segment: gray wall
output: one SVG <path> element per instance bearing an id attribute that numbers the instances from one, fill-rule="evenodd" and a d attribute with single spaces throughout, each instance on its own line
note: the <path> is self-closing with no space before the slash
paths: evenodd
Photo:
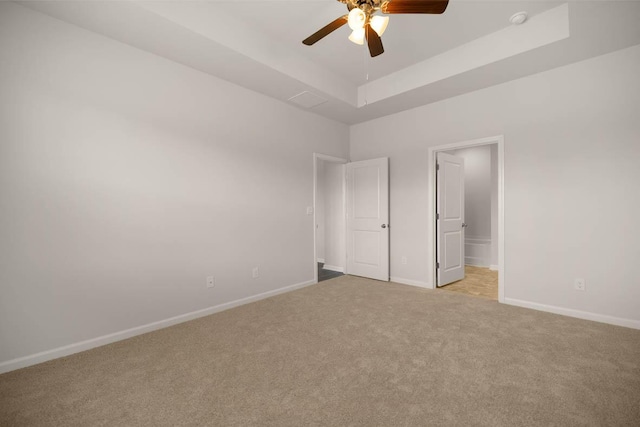
<path id="1" fill-rule="evenodd" d="M 637 185 L 640 180 L 640 121 L 637 116 L 640 99 L 640 45 L 585 61 L 357 125 L 351 127 L 350 151 L 353 161 L 386 156 L 390 157 L 391 209 L 391 276 L 429 283 L 434 260 L 428 259 L 427 234 L 427 147 L 503 134 L 505 142 L 505 295 L 511 303 L 534 304 L 538 307 L 553 306 L 571 314 L 595 313 L 601 319 L 611 316 L 640 328 L 640 287 L 635 266 L 638 256 L 640 196 Z M 576 292 L 573 287 L 574 278 L 586 278 L 586 292 Z M 407 253 L 409 264 L 402 265 L 399 258 Z"/>
<path id="2" fill-rule="evenodd" d="M 491 195 L 492 191 L 491 172 L 491 145 L 460 149 L 448 151 L 448 153 L 464 159 L 465 205 L 465 222 L 468 226 L 466 230 L 466 237 L 471 238 L 491 239 Z"/>
<path id="3" fill-rule="evenodd" d="M 344 165 L 328 161 L 324 163 L 324 207 L 325 229 L 325 259 L 326 267 L 333 269 L 344 269 L 346 240 L 345 233 L 344 186 Z"/>
<path id="4" fill-rule="evenodd" d="M 349 127 L 303 111 L 194 70 L 10 3 L 0 6 L 0 293 L 0 363 L 288 286 L 312 281 L 313 217 L 305 212 L 313 198 L 313 151 L 347 158 Z M 205 276 L 214 275 L 216 287 L 206 290 Z M 260 267 L 260 277 L 252 280 L 252 267 Z"/>
<path id="5" fill-rule="evenodd" d="M 640 286 L 633 266 L 638 257 L 640 194 L 633 185 L 640 181 L 640 121 L 636 120 L 640 103 L 640 46 L 350 127 L 327 120 L 191 69 L 9 3 L 0 4 L 0 300 L 0 363 L 77 343 L 312 280 L 313 218 L 305 212 L 312 203 L 312 152 L 346 158 L 350 140 L 352 160 L 391 157 L 391 275 L 419 282 L 429 280 L 431 260 L 426 257 L 427 147 L 499 134 L 505 135 L 506 298 L 510 299 L 640 322 Z M 572 286 L 574 277 L 586 278 L 587 292 L 577 293 Z M 205 276 L 214 275 L 216 287 L 205 289 Z M 260 278 L 251 279 L 251 268 L 260 267 Z M 408 265 L 400 264 L 401 254 L 407 255 Z"/>

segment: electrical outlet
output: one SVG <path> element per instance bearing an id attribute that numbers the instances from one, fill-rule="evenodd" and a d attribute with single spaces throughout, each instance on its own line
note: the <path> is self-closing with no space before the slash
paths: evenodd
<path id="1" fill-rule="evenodd" d="M 252 270 L 252 278 L 254 278 L 254 279 L 259 277 L 259 269 L 258 267 L 254 267 Z"/>
<path id="2" fill-rule="evenodd" d="M 213 288 L 214 286 L 214 277 L 212 276 L 207 276 L 206 281 L 206 287 L 209 288 Z"/>
<path id="3" fill-rule="evenodd" d="M 586 286 L 585 279 L 580 278 L 576 278 L 574 282 L 574 289 L 580 291 L 584 291 L 586 290 Z"/>
<path id="4" fill-rule="evenodd" d="M 401 264 L 406 265 L 407 263 L 407 258 L 406 256 L 402 256 L 401 260 Z"/>

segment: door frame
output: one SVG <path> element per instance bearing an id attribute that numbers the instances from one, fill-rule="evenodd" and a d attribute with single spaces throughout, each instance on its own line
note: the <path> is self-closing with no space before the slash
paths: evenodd
<path id="1" fill-rule="evenodd" d="M 313 152 L 313 159 L 313 225 L 313 283 L 318 284 L 317 253 L 317 231 L 316 202 L 318 186 L 318 179 L 317 175 L 318 171 L 318 161 L 326 161 L 345 165 L 349 161 L 346 159 Z M 344 274 L 347 274 L 346 255 L 346 170 L 345 170 L 342 177 L 342 217 L 345 218 L 344 231 L 344 240 L 342 243 L 344 250 L 343 252 L 345 257 L 343 261 L 344 269 Z"/>
<path id="2" fill-rule="evenodd" d="M 428 265 L 431 281 L 427 287 L 433 289 L 437 288 L 436 252 L 437 253 L 435 234 L 436 230 L 436 153 L 455 149 L 497 144 L 498 164 L 498 253 L 498 301 L 504 304 L 505 294 L 504 265 L 504 243 L 505 239 L 504 220 L 504 135 L 498 135 L 489 137 L 429 147 L 427 155 L 428 173 L 428 195 L 427 228 L 428 259 L 433 261 Z"/>

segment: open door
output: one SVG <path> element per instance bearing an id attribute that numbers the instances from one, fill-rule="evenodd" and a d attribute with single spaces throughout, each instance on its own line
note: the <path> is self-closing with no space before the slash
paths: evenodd
<path id="1" fill-rule="evenodd" d="M 437 197 L 436 205 L 437 251 L 437 283 L 438 287 L 463 279 L 465 274 L 464 265 L 465 256 L 464 251 L 464 230 L 466 226 L 464 222 L 464 159 L 440 152 L 437 155 Z"/>
<path id="2" fill-rule="evenodd" d="M 389 281 L 389 191 L 388 158 L 375 159 L 350 163 L 346 164 L 347 180 L 347 274 L 355 275 L 385 281 Z"/>

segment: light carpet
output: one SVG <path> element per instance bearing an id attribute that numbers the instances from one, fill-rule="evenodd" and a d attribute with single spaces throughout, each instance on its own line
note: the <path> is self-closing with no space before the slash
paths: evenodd
<path id="1" fill-rule="evenodd" d="M 535 425 L 577 425 L 638 426 L 640 419 L 640 331 L 504 305 L 484 299 L 347 276 L 92 350 L 9 373 L 0 376 L 0 426 L 164 426 L 398 426 L 465 425 L 508 426 Z"/>

